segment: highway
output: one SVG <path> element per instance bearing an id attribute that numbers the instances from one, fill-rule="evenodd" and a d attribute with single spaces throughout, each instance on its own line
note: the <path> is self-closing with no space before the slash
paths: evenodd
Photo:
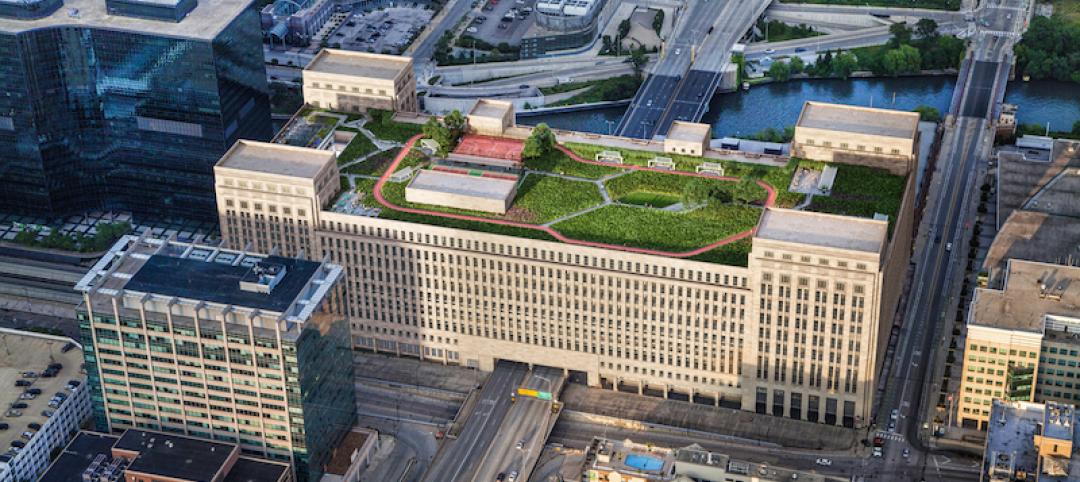
<path id="1" fill-rule="evenodd" d="M 1030 7 L 1022 0 L 997 0 L 980 10 L 978 18 L 988 26 L 977 33 L 965 65 L 968 70 L 960 74 L 960 102 L 949 115 L 926 209 L 916 242 L 916 268 L 894 356 L 881 377 L 887 382 L 876 413 L 876 425 L 880 428 L 888 424 L 894 409 L 899 413 L 896 432 L 887 436 L 900 439 L 889 443 L 885 452 L 885 472 L 893 480 L 954 480 L 937 469 L 934 460 L 926 456 L 928 431 L 922 427 L 929 422 L 936 396 L 925 389 L 934 373 L 935 349 L 944 349 L 945 345 L 935 346 L 945 316 L 951 316 L 956 306 L 955 295 L 969 232 L 966 227 L 973 216 L 970 200 L 979 167 L 986 162 L 994 135 L 992 121 L 993 107 L 1003 87 L 1000 80 L 1010 67 L 1013 37 L 998 32 L 1021 33 L 1026 25 L 1027 14 L 1018 11 L 1018 7 Z M 903 449 L 911 449 L 911 458 L 902 457 Z"/>
<path id="2" fill-rule="evenodd" d="M 940 23 L 948 21 L 962 21 L 967 12 L 961 11 L 955 11 L 928 9 L 887 7 L 804 4 L 773 2 L 769 7 L 766 13 L 800 13 L 821 14 L 854 15 L 862 14 L 878 16 L 927 18 L 932 19 Z"/>
<path id="3" fill-rule="evenodd" d="M 679 84 L 668 107 L 654 130 L 654 134 L 666 134 L 674 120 L 698 122 L 706 111 L 720 81 L 723 70 L 730 62 L 730 54 L 735 44 L 755 22 L 769 2 L 757 0 L 744 0 L 729 3 L 722 14 L 725 21 L 714 28 L 713 34 L 706 39 L 695 59 L 693 66 L 683 82 Z"/>
<path id="4" fill-rule="evenodd" d="M 892 38 L 887 26 L 866 28 L 850 32 L 837 33 L 815 37 L 778 42 L 756 43 L 748 45 L 745 51 L 745 56 L 748 61 L 760 60 L 767 56 L 772 57 L 800 55 L 814 55 L 818 52 L 837 49 L 848 50 L 861 47 L 882 45 L 886 43 Z M 955 35 L 966 29 L 967 24 L 962 22 L 947 22 L 939 24 L 938 31 L 945 35 L 951 34 Z"/>
<path id="5" fill-rule="evenodd" d="M 622 136 L 641 138 L 651 138 L 654 134 L 656 127 L 674 96 L 678 84 L 687 73 L 693 61 L 694 53 L 710 35 L 710 29 L 717 30 L 717 23 L 723 29 L 723 23 L 727 21 L 727 17 L 721 14 L 733 4 L 743 3 L 738 0 L 689 0 L 689 6 L 680 15 L 674 34 L 665 47 L 663 55 L 654 67 L 645 82 L 636 94 L 615 133 Z M 750 28 L 749 23 L 742 28 L 743 33 Z"/>
<path id="6" fill-rule="evenodd" d="M 552 402 L 524 396 L 518 396 L 498 431 L 496 437 L 487 448 L 480 466 L 472 480 L 482 482 L 495 480 L 500 473 L 508 475 L 512 472 L 518 472 L 517 481 L 528 480 L 547 438 L 549 432 L 557 417 L 552 411 Z M 522 387 L 556 394 L 560 391 L 563 381 L 562 370 L 537 367 L 527 377 Z"/>
<path id="7" fill-rule="evenodd" d="M 446 440 L 422 479 L 429 482 L 464 482 L 472 480 L 476 470 L 482 463 L 486 450 L 494 441 L 500 426 L 510 409 L 512 404 L 509 394 L 522 384 L 528 369 L 523 365 L 500 361 L 485 383 L 471 413 L 470 413 L 460 434 L 456 440 Z"/>

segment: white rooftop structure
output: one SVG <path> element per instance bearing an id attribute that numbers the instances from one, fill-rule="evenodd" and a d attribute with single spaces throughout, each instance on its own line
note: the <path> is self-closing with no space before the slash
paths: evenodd
<path id="1" fill-rule="evenodd" d="M 45 28 L 68 27 L 98 28 L 160 36 L 208 40 L 213 39 L 243 11 L 251 5 L 251 0 L 201 0 L 180 21 L 173 21 L 129 15 L 118 15 L 114 12 L 110 12 L 106 0 L 63 0 L 61 5 L 49 14 L 38 18 L 17 18 L 0 16 L 0 33 L 14 33 Z M 127 0 L 127 4 L 137 6 L 141 3 L 148 7 L 169 8 L 187 3 L 176 0 Z M 8 0 L 2 3 L 10 5 L 20 3 L 33 4 L 47 2 L 39 1 L 20 2 Z"/>
<path id="2" fill-rule="evenodd" d="M 499 213 L 505 213 L 512 201 L 516 191 L 518 181 L 517 176 L 510 175 L 502 176 L 477 175 L 439 170 L 421 170 L 406 189 L 406 200 L 411 202 L 463 209 Z"/>

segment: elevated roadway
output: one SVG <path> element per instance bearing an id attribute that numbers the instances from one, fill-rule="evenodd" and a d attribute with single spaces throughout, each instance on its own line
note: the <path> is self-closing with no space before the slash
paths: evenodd
<path id="1" fill-rule="evenodd" d="M 496 480 L 499 474 L 518 473 L 517 481 L 528 481 L 546 441 L 559 416 L 552 409 L 552 401 L 538 399 L 526 396 L 517 396 L 495 438 L 489 447 L 472 481 L 483 482 Z M 564 381 L 562 370 L 540 367 L 536 367 L 527 377 L 521 387 L 546 392 L 556 395 L 560 392 Z"/>
<path id="2" fill-rule="evenodd" d="M 719 81 L 720 74 L 730 58 L 731 47 L 745 34 L 768 5 L 769 0 L 692 0 L 686 11 L 682 13 L 674 35 L 665 47 L 665 52 L 633 99 L 627 112 L 622 118 L 616 131 L 618 135 L 640 138 L 651 138 L 658 133 L 664 133 L 672 118 L 669 112 L 674 104 L 678 104 L 675 115 L 688 111 L 699 118 Z"/>

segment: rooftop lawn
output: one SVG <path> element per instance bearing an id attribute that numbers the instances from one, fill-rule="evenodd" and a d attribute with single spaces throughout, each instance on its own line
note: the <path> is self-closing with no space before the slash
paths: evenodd
<path id="1" fill-rule="evenodd" d="M 377 147 L 368 137 L 354 129 L 346 127 L 338 127 L 338 131 L 354 132 L 356 135 L 348 144 L 337 157 L 337 161 L 339 165 L 349 162 L 368 154 L 376 151 Z"/>
<path id="2" fill-rule="evenodd" d="M 367 112 L 370 119 L 364 126 L 367 129 L 379 139 L 404 143 L 414 135 L 422 133 L 422 126 L 417 124 L 398 122 L 393 120 L 393 112 L 389 111 L 374 109 L 369 109 Z"/>
<path id="3" fill-rule="evenodd" d="M 594 145 L 574 143 L 565 143 L 566 147 L 585 159 L 595 159 L 595 155 L 602 150 L 621 152 L 625 164 L 648 166 L 648 161 L 656 157 L 669 157 L 675 162 L 677 171 L 695 172 L 697 166 L 704 162 L 720 163 L 724 168 L 726 176 L 735 177 L 748 176 L 756 180 L 761 180 L 773 186 L 777 192 L 776 206 L 781 207 L 793 207 L 805 197 L 801 194 L 788 192 L 787 188 L 790 184 L 792 176 L 800 165 L 810 167 L 821 166 L 818 162 L 803 160 L 793 160 L 784 167 L 776 167 L 723 160 L 705 159 L 697 157 L 647 151 L 614 148 Z"/>
<path id="4" fill-rule="evenodd" d="M 899 211 L 905 188 L 905 178 L 891 174 L 884 170 L 862 166 L 834 164 L 838 171 L 830 196 L 815 196 L 808 209 L 817 212 L 863 217 L 871 217 L 876 213 L 889 215 L 890 226 L 895 220 Z"/>
<path id="5" fill-rule="evenodd" d="M 528 169 L 590 179 L 599 179 L 605 176 L 618 173 L 623 169 L 582 163 L 572 159 L 561 151 L 554 149 L 545 155 L 538 158 L 525 160 L 524 165 Z"/>
<path id="6" fill-rule="evenodd" d="M 552 228 L 571 238 L 620 245 L 679 252 L 693 250 L 730 236 L 753 228 L 757 224 L 761 209 L 752 206 L 726 205 L 710 205 L 687 212 L 671 212 L 648 208 L 615 205 L 607 206 L 555 224 Z"/>
<path id="7" fill-rule="evenodd" d="M 605 181 L 605 186 L 613 199 L 630 204 L 640 204 L 631 201 L 651 195 L 659 195 L 663 198 L 675 197 L 677 202 L 681 201 L 681 197 L 687 184 L 694 182 L 703 182 L 713 188 L 731 192 L 738 184 L 732 181 L 675 175 L 649 171 L 637 171 Z M 763 204 L 768 194 L 766 190 L 757 186 L 757 190 L 761 193 L 759 199 Z M 629 197 L 630 201 L 626 201 Z"/>
<path id="8" fill-rule="evenodd" d="M 728 244 L 689 258 L 692 260 L 708 262 L 727 265 L 746 267 L 752 246 L 751 240 L 747 238 L 737 241 Z"/>
<path id="9" fill-rule="evenodd" d="M 392 162 L 400 150 L 399 148 L 393 148 L 375 154 L 360 162 L 353 164 L 342 169 L 342 173 L 376 176 L 381 175 Z"/>

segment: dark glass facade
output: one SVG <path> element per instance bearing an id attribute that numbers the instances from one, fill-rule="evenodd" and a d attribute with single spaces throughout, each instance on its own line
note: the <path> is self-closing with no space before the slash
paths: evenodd
<path id="1" fill-rule="evenodd" d="M 122 210 L 149 217 L 213 220 L 218 216 L 214 204 L 212 166 L 238 138 L 267 140 L 272 136 L 267 83 L 263 62 L 260 26 L 257 12 L 249 6 L 211 40 L 169 37 L 85 27 L 56 27 L 0 35 L 0 51 L 5 52 L 5 62 L 0 63 L 0 155 L 0 211 L 53 217 L 99 209 Z"/>

